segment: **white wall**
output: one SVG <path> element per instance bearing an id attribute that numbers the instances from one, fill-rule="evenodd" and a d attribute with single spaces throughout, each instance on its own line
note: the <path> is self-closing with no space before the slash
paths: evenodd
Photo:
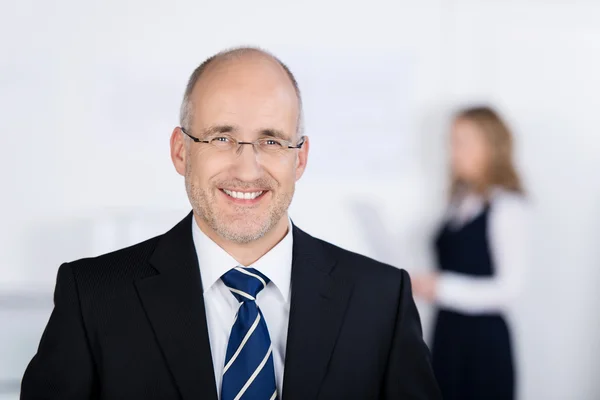
<path id="1" fill-rule="evenodd" d="M 6 307 L 1 316 L 0 361 L 0 379 L 18 379 L 34 350 L 51 307 L 51 294 L 59 262 L 106 251 L 163 231 L 184 215 L 188 208 L 181 178 L 173 171 L 168 155 L 168 137 L 177 120 L 178 106 L 188 74 L 202 59 L 223 48 L 243 44 L 259 45 L 280 55 L 298 76 L 307 106 L 307 131 L 312 141 L 311 160 L 291 209 L 294 221 L 310 232 L 351 249 L 415 270 L 429 266 L 428 235 L 443 202 L 444 124 L 449 107 L 476 100 L 491 101 L 500 106 L 516 129 L 520 164 L 535 203 L 536 245 L 527 292 L 515 317 L 519 355 L 522 399 L 594 399 L 600 396 L 598 379 L 600 315 L 594 311 L 600 279 L 600 252 L 594 242 L 600 221 L 599 138 L 600 113 L 595 111 L 600 85 L 600 4 L 593 2 L 427 0 L 394 2 L 226 2 L 124 0 L 99 2 L 10 0 L 0 3 L 0 180 L 2 184 L 0 244 L 0 300 Z M 364 236 L 364 201 L 383 211 L 399 252 L 386 255 L 368 243 Z M 387 151 L 377 152 L 371 142 L 362 158 L 346 141 L 378 135 L 388 139 Z M 25 290 L 28 297 L 19 304 L 1 295 Z M 427 336 L 431 310 L 420 304 Z M 23 311 L 27 301 L 32 311 Z"/>

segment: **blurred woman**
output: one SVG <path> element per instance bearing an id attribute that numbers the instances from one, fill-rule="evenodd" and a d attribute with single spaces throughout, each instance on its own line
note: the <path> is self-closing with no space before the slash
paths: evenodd
<path id="1" fill-rule="evenodd" d="M 527 208 L 520 179 L 513 164 L 511 132 L 495 111 L 487 107 L 465 109 L 456 116 L 451 131 L 451 189 L 446 215 L 434 242 L 439 272 L 413 276 L 413 288 L 415 295 L 435 304 L 438 308 L 432 348 L 433 366 L 445 400 L 484 400 L 496 399 L 509 400 L 514 398 L 515 372 L 510 330 L 505 317 L 508 306 L 519 292 L 521 285 L 521 276 L 527 265 Z"/>

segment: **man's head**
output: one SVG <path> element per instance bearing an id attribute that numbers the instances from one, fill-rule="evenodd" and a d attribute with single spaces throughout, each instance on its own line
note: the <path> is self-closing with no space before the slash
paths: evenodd
<path id="1" fill-rule="evenodd" d="M 287 210 L 293 197 L 296 181 L 303 175 L 308 155 L 308 140 L 299 149 L 291 148 L 301 143 L 301 98 L 295 79 L 286 66 L 273 56 L 261 50 L 250 48 L 240 48 L 217 54 L 200 65 L 190 77 L 181 109 L 181 128 L 174 129 L 171 139 L 171 155 L 176 169 L 185 179 L 187 193 L 201 228 L 211 230 L 224 239 L 238 243 L 249 243 L 262 237 L 276 228 L 287 224 Z M 256 142 L 255 146 L 244 144 L 235 146 L 235 142 Z"/>

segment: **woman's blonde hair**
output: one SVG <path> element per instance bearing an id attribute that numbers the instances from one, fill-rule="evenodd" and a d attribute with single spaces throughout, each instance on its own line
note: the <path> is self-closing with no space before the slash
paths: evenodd
<path id="1" fill-rule="evenodd" d="M 522 184 L 513 162 L 513 139 L 509 128 L 496 111 L 489 107 L 485 106 L 468 108 L 460 111 L 455 116 L 455 122 L 462 121 L 469 121 L 476 125 L 483 136 L 489 147 L 490 155 L 489 159 L 484 168 L 484 178 L 475 189 L 480 192 L 486 194 L 492 186 L 499 186 L 507 190 L 523 194 L 523 189 Z M 457 196 L 468 183 L 463 181 L 452 170 L 451 183 L 451 197 Z"/>

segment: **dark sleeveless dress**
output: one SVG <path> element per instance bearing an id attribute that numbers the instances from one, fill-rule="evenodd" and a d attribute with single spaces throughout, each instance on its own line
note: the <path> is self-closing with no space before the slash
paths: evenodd
<path id="1" fill-rule="evenodd" d="M 435 325 L 432 353 L 434 370 L 445 400 L 512 400 L 514 396 L 514 373 L 511 341 L 508 327 L 504 318 L 500 313 L 493 313 L 470 315 L 441 308 L 438 312 Z M 494 275 L 494 267 L 488 240 L 488 223 L 491 205 L 487 205 L 481 214 L 456 230 L 445 224 L 436 237 L 435 244 L 438 265 L 441 271 L 450 271 L 476 277 L 489 277 Z"/>

